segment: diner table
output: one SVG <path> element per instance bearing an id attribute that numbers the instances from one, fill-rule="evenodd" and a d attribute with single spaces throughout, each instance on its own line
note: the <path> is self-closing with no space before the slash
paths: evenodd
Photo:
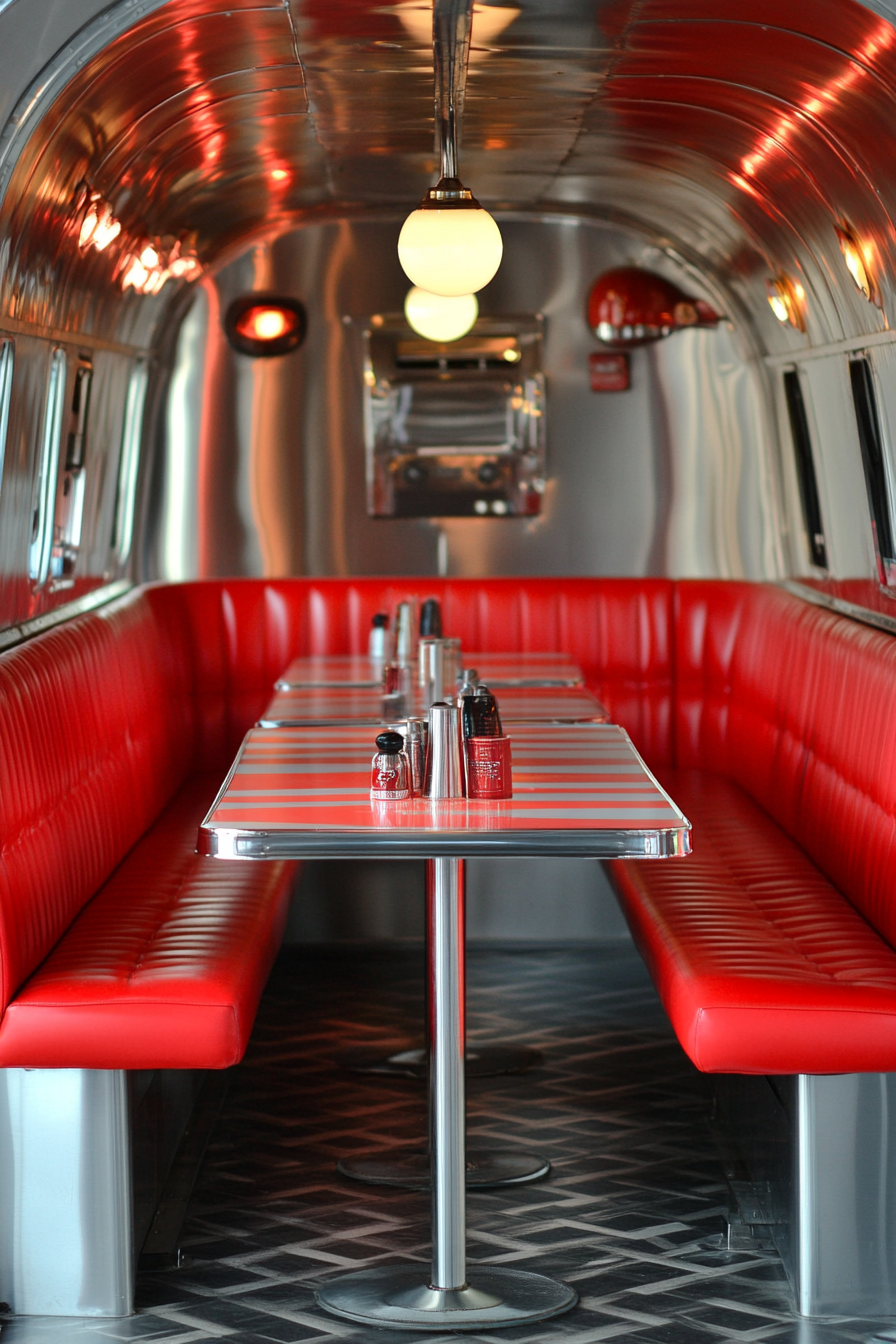
<path id="1" fill-rule="evenodd" d="M 257 726 L 268 728 L 320 725 L 333 726 L 375 722 L 402 728 L 395 702 L 378 691 L 345 686 L 312 687 L 276 691 Z M 609 717 L 604 707 L 582 685 L 554 687 L 510 687 L 500 693 L 500 710 L 503 722 L 512 731 L 519 722 L 604 722 Z M 551 1161 L 542 1154 L 486 1148 L 467 1151 L 466 1178 L 468 1188 L 492 1188 L 538 1180 L 550 1173 Z M 362 1182 L 403 1188 L 424 1189 L 429 1186 L 430 1166 L 427 1151 L 405 1150 L 374 1157 L 349 1155 L 337 1162 L 339 1174 Z M 416 1045 L 384 1053 L 359 1048 L 348 1052 L 340 1059 L 344 1066 L 360 1074 L 426 1080 L 429 1069 L 429 1051 Z M 532 1047 L 479 1041 L 464 1053 L 467 1079 L 527 1071 L 541 1062 L 541 1053 Z M 425 714 L 423 691 L 416 686 L 404 713 Z M 568 663 L 571 680 L 580 676 L 578 668 Z"/>
<path id="2" fill-rule="evenodd" d="M 347 687 L 310 687 L 277 690 L 258 721 L 259 727 L 272 728 L 325 724 L 334 726 L 361 723 L 397 724 L 410 713 L 423 716 L 427 711 L 417 687 L 402 705 L 378 690 Z M 501 719 L 506 724 L 550 722 L 606 722 L 609 714 L 592 693 L 584 687 L 565 687 L 552 688 L 511 687 L 500 691 L 499 705 Z"/>
<path id="3" fill-rule="evenodd" d="M 580 668 L 564 654 L 556 652 L 522 653 L 463 652 L 463 668 L 476 668 L 481 680 L 486 682 L 493 690 L 514 687 L 575 687 L 584 685 L 584 677 Z M 293 659 L 275 685 L 275 690 L 287 690 L 332 687 L 357 688 L 380 688 L 383 664 L 363 655 L 306 655 Z"/>
<path id="4" fill-rule="evenodd" d="M 489 855 L 669 859 L 689 853 L 689 823 L 644 765 L 626 733 L 616 725 L 589 722 L 573 724 L 520 724 L 513 733 L 513 798 L 502 802 L 414 798 L 397 802 L 372 802 L 369 792 L 370 765 L 378 723 L 251 730 L 199 831 L 198 850 L 215 858 L 249 860 L 292 858 L 425 858 L 427 862 L 428 976 L 430 1012 L 430 1150 L 432 1205 L 432 1261 L 429 1276 L 419 1264 L 394 1265 L 336 1277 L 317 1290 L 318 1303 L 336 1315 L 365 1325 L 420 1330 L 475 1330 L 522 1325 L 555 1316 L 573 1306 L 578 1296 L 568 1285 L 547 1276 L 503 1266 L 477 1264 L 466 1270 L 464 858 Z"/>

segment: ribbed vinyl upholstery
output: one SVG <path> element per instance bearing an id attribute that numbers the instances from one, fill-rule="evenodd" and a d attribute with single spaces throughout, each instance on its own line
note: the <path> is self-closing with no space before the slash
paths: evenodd
<path id="1" fill-rule="evenodd" d="M 169 609 L 137 592 L 0 655 L 0 1011 L 0 1065 L 52 1066 L 165 1067 L 175 1056 L 183 1067 L 218 1067 L 239 1057 L 283 927 L 295 864 L 225 865 L 201 859 L 194 854 L 199 801 L 208 805 L 223 774 L 197 721 L 197 706 L 210 704 L 216 692 L 199 684 L 194 633 L 177 603 Z M 176 984 L 153 979 L 155 1000 L 147 999 L 148 965 L 161 951 L 180 967 Z M 89 996 L 92 1011 L 50 1012 L 48 1005 L 64 994 Z M 239 650 L 234 650 L 233 676 L 239 679 Z M 180 814 L 190 797 L 189 823 Z M 180 789 L 182 800 L 164 812 Z"/>
<path id="2" fill-rule="evenodd" d="M 64 626 L 0 656 L 0 934 L 0 1010 L 61 937 L 75 916 L 152 822 L 193 765 L 195 734 L 185 690 L 187 673 L 182 650 L 167 640 L 147 605 L 129 598 Z"/>
<path id="3" fill-rule="evenodd" d="M 371 617 L 378 611 L 392 612 L 400 600 L 435 596 L 442 602 L 445 630 L 460 638 L 467 651 L 565 651 L 581 664 L 588 680 L 616 720 L 624 724 L 651 759 L 662 764 L 671 760 L 672 584 L 665 579 L 449 579 L 349 579 L 230 580 L 149 587 L 146 598 L 167 624 L 179 622 L 192 630 L 196 658 L 197 714 L 202 759 L 222 767 L 229 765 L 247 723 L 258 717 L 270 697 L 272 683 L 296 654 L 338 654 L 366 652 Z"/>
<path id="4" fill-rule="evenodd" d="M 706 1070 L 766 1073 L 884 1071 L 896 1069 L 896 784 L 896 640 L 768 585 L 693 581 L 675 585 L 675 689 L 673 731 L 676 770 L 658 773 L 693 824 L 693 855 L 681 863 L 611 865 L 621 902 L 682 1043 L 697 1065 Z"/>
<path id="5" fill-rule="evenodd" d="M 681 861 L 613 865 L 623 904 L 683 1044 L 701 1068 L 748 1072 L 896 1070 L 896 867 L 896 641 L 767 585 L 699 581 L 566 579 L 408 579 L 241 580 L 152 586 L 0 657 L 0 1008 L 13 1001 L 0 1026 L 0 1063 L 222 1064 L 240 1056 L 285 915 L 290 865 L 226 864 L 196 859 L 190 841 L 202 801 L 225 772 L 247 727 L 260 714 L 283 667 L 296 654 L 363 652 L 372 615 L 408 597 L 441 599 L 447 629 L 469 650 L 563 650 L 583 665 L 588 680 L 693 820 L 694 855 Z"/>
<path id="6" fill-rule="evenodd" d="M 888 1071 L 896 1067 L 896 955 L 809 858 L 737 784 L 710 771 L 661 769 L 659 778 L 694 825 L 694 854 L 683 862 L 615 862 L 611 867 L 627 919 L 682 1045 L 697 1067 L 708 1071 L 769 1074 Z"/>
<path id="7" fill-rule="evenodd" d="M 238 1061 L 245 1051 L 261 992 L 283 936 L 290 887 L 283 863 L 217 863 L 199 858 L 194 851 L 197 829 L 221 782 L 216 774 L 191 776 L 6 1010 L 0 1031 L 0 1065 L 30 1065 L 38 1058 L 43 1066 L 105 1068 L 181 1068 L 198 1066 L 221 1069 Z"/>

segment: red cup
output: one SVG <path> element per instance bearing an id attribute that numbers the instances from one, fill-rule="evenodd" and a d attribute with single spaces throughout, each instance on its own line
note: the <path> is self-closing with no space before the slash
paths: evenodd
<path id="1" fill-rule="evenodd" d="M 509 736 L 466 739 L 467 795 L 469 799 L 492 800 L 510 799 L 512 794 L 511 745 Z"/>

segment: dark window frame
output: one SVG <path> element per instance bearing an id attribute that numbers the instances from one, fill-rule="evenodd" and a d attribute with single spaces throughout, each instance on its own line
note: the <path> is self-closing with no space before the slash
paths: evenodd
<path id="1" fill-rule="evenodd" d="M 871 362 L 865 355 L 849 359 L 849 373 L 868 501 L 875 550 L 881 584 L 896 586 L 896 545 L 894 541 L 894 524 L 892 491 L 888 475 L 885 441 L 883 436 Z"/>
<path id="2" fill-rule="evenodd" d="M 826 570 L 828 566 L 826 542 L 820 502 L 811 435 L 802 384 L 799 371 L 795 368 L 783 372 L 784 392 L 791 432 L 803 519 L 810 560 L 816 566 Z"/>

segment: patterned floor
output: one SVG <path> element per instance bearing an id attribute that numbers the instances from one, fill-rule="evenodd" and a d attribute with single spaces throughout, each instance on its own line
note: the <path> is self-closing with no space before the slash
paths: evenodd
<path id="1" fill-rule="evenodd" d="M 586 1344 L 622 1340 L 640 1344 L 709 1344 L 713 1341 L 837 1344 L 869 1338 L 874 1322 L 799 1322 L 790 1309 L 782 1268 L 773 1252 L 727 1252 L 721 1243 L 726 1196 L 706 1126 L 706 1086 L 675 1043 L 640 961 L 626 943 L 571 951 L 474 952 L 469 959 L 470 1038 L 540 1046 L 545 1065 L 527 1075 L 481 1080 L 469 1086 L 470 1142 L 548 1154 L 554 1173 L 542 1184 L 470 1194 L 469 1260 L 539 1270 L 573 1283 L 582 1298 L 574 1311 L 543 1325 L 464 1336 L 494 1344 Z M 338 1054 L 345 1046 L 399 1046 L 423 1013 L 420 953 L 283 953 L 265 997 L 247 1060 L 234 1074 L 229 1097 L 199 1180 L 183 1243 L 190 1260 L 179 1271 L 139 1277 L 138 1315 L 123 1321 L 13 1321 L 3 1328 L 3 1344 L 134 1341 L 194 1344 L 225 1338 L 233 1344 L 356 1343 L 401 1344 L 460 1337 L 362 1329 L 322 1313 L 313 1301 L 313 1287 L 341 1271 L 418 1259 L 423 1280 L 428 1259 L 428 1197 L 420 1194 L 354 1184 L 335 1175 L 336 1158 L 419 1142 L 425 1130 L 425 1093 L 419 1082 L 358 1077 L 339 1067 Z"/>

